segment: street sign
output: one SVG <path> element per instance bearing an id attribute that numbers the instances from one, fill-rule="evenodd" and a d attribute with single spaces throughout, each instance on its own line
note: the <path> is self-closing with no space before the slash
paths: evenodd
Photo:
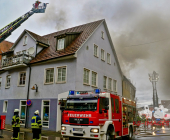
<path id="1" fill-rule="evenodd" d="M 26 103 L 28 105 L 26 106 L 31 106 L 32 102 L 29 98 Z"/>

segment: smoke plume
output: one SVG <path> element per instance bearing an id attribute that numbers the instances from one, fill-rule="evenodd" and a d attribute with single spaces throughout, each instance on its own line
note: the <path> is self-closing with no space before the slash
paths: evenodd
<path id="1" fill-rule="evenodd" d="M 126 1 L 122 0 L 117 1 L 109 0 L 104 1 L 100 0 L 81 0 L 81 3 L 77 0 L 68 1 L 64 0 L 61 2 L 54 0 L 50 0 L 49 4 L 50 3 L 54 3 L 48 7 L 46 16 L 41 19 L 41 21 L 47 23 L 49 26 L 50 24 L 55 25 L 57 30 L 66 28 L 71 23 L 71 25 L 79 25 L 76 23 L 86 23 L 101 19 L 105 19 L 109 29 L 112 39 L 114 45 L 118 56 L 121 67 L 125 75 L 132 80 L 136 87 L 137 88 L 136 95 L 139 99 L 139 101 L 144 102 L 152 101 L 152 86 L 149 80 L 148 73 L 152 73 L 154 71 L 159 72 L 160 78 L 157 84 L 158 95 L 160 99 L 170 99 L 170 77 L 169 73 L 170 65 L 170 20 L 169 16 L 170 10 L 168 6 L 170 3 L 169 1 L 160 1 L 157 3 L 153 0 L 149 1 L 141 0 L 138 1 L 134 0 L 130 0 Z"/>

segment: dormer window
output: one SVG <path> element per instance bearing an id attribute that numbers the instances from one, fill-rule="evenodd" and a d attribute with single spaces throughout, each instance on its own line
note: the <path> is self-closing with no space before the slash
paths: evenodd
<path id="1" fill-rule="evenodd" d="M 65 39 L 63 38 L 59 39 L 58 40 L 57 50 L 61 50 L 64 49 L 64 43 Z"/>
<path id="2" fill-rule="evenodd" d="M 25 36 L 24 35 L 24 40 L 23 45 L 27 45 L 27 41 L 28 39 L 27 38 L 29 37 Z"/>

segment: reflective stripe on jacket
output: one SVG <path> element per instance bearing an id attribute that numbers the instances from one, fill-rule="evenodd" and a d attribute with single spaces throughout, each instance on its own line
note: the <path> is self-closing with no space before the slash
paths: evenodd
<path id="1" fill-rule="evenodd" d="M 20 127 L 20 119 L 18 115 L 14 115 L 12 119 L 12 127 Z"/>
<path id="2" fill-rule="evenodd" d="M 40 129 L 42 127 L 41 120 L 39 116 L 36 115 L 32 117 L 31 124 L 31 128 Z"/>

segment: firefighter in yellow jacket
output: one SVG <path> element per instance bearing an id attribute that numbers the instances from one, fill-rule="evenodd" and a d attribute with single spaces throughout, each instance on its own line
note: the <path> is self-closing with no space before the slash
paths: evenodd
<path id="1" fill-rule="evenodd" d="M 33 135 L 33 140 L 40 140 L 41 138 L 41 127 L 42 129 L 41 118 L 39 116 L 39 112 L 37 109 L 34 113 L 34 117 L 33 115 L 31 122 L 31 126 Z"/>
<path id="2" fill-rule="evenodd" d="M 13 135 L 13 140 L 18 140 L 19 139 L 20 125 L 19 111 L 19 109 L 15 109 L 14 111 L 14 115 L 12 119 Z"/>

